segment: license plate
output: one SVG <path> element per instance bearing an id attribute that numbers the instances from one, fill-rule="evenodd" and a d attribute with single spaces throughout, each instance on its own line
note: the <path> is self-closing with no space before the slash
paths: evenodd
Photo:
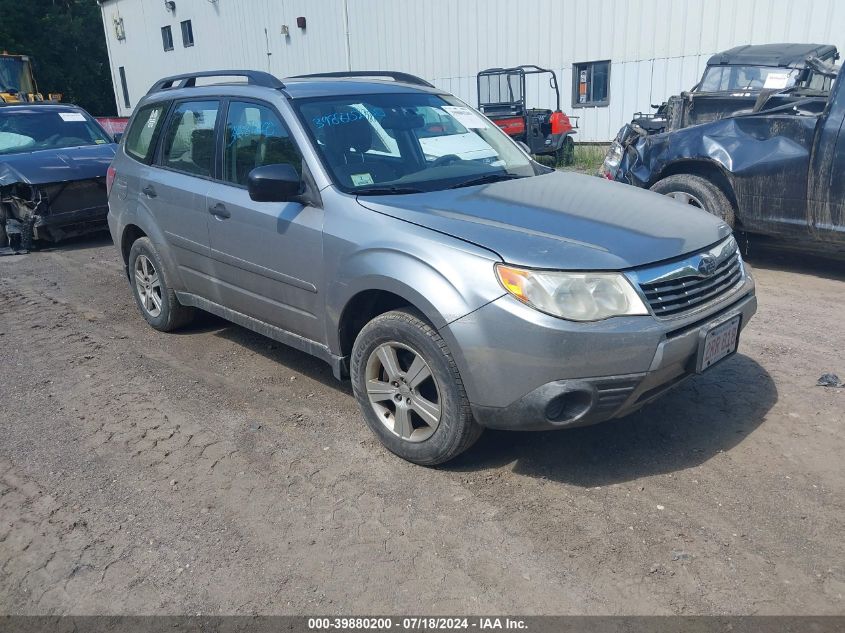
<path id="1" fill-rule="evenodd" d="M 729 320 L 707 331 L 700 343 L 697 372 L 703 372 L 721 360 L 735 352 L 737 348 L 741 316 L 737 315 Z"/>

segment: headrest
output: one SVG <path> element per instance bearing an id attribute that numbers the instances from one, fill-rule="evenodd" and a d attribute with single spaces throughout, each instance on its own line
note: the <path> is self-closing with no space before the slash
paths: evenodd
<path id="1" fill-rule="evenodd" d="M 337 125 L 331 125 L 326 127 L 323 138 L 328 148 L 335 152 L 345 153 L 352 149 L 359 153 L 364 153 L 372 147 L 372 127 L 365 119 L 359 118 L 346 123 L 341 123 Z"/>
<path id="2" fill-rule="evenodd" d="M 192 131 L 192 149 L 191 153 L 192 161 L 200 168 L 207 170 L 210 175 L 214 149 L 214 129 L 196 129 Z"/>

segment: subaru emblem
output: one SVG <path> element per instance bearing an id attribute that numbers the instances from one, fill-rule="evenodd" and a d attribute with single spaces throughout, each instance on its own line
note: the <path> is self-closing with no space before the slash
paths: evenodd
<path id="1" fill-rule="evenodd" d="M 717 265 L 716 259 L 714 257 L 707 255 L 703 255 L 698 265 L 698 271 L 700 275 L 704 277 L 708 277 L 712 275 L 716 271 Z"/>

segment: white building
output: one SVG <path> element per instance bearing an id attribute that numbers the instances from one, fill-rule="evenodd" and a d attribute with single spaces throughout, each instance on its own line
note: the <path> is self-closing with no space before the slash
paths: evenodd
<path id="1" fill-rule="evenodd" d="M 190 70 L 248 68 L 267 70 L 278 76 L 337 70 L 401 70 L 416 74 L 476 106 L 476 72 L 487 67 L 535 64 L 557 71 L 563 111 L 580 117 L 579 141 L 608 141 L 632 114 L 696 84 L 709 55 L 745 43 L 799 42 L 830 43 L 845 51 L 845 0 L 172 0 L 100 0 L 119 114 L 126 116 L 157 78 Z M 594 81 L 591 91 L 598 104 L 583 106 L 573 102 L 573 78 L 587 69 Z M 546 83 L 536 79 L 527 89 L 528 106 L 553 107 L 553 96 Z"/>

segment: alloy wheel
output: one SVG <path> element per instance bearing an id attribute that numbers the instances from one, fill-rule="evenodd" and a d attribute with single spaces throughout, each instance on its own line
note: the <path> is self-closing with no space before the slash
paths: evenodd
<path id="1" fill-rule="evenodd" d="M 144 310 L 152 317 L 157 317 L 161 314 L 162 304 L 162 290 L 159 276 L 152 262 L 146 255 L 141 254 L 136 258 L 134 268 L 135 288 Z"/>
<path id="2" fill-rule="evenodd" d="M 367 397 L 378 418 L 386 428 L 402 439 L 411 442 L 422 442 L 431 437 L 439 426 L 442 416 L 441 391 L 428 364 L 419 352 L 402 343 L 391 341 L 375 347 L 368 359 L 365 372 Z"/>

